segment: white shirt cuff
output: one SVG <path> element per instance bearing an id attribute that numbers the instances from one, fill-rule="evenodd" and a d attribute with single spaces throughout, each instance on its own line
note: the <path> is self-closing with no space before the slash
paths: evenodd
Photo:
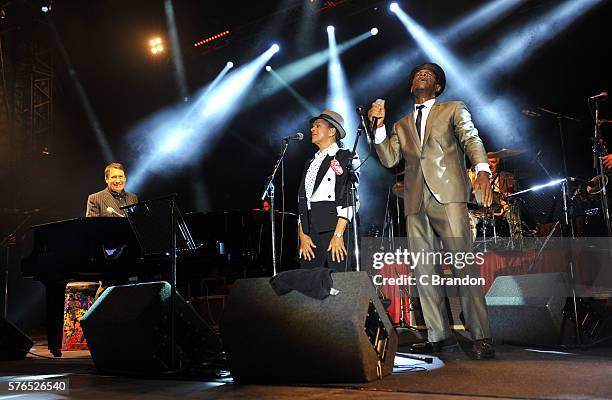
<path id="1" fill-rule="evenodd" d="M 489 164 L 487 163 L 477 163 L 475 167 L 476 174 L 477 174 L 482 171 L 486 172 L 490 175 L 492 175 Z"/>
<path id="2" fill-rule="evenodd" d="M 351 206 L 343 208 L 341 206 L 337 206 L 337 216 L 340 217 L 347 219 L 349 221 L 351 221 L 353 216 L 353 207 Z"/>
<path id="3" fill-rule="evenodd" d="M 374 142 L 375 144 L 379 144 L 382 143 L 387 137 L 385 124 L 379 128 L 376 129 L 374 137 Z"/>

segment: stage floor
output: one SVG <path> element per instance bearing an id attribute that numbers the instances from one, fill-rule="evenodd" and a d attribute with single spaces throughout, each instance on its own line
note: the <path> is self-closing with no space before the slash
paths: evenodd
<path id="1" fill-rule="evenodd" d="M 22 361 L 0 362 L 0 398 L 81 399 L 205 399 L 432 399 L 493 398 L 497 399 L 512 398 L 548 399 L 553 398 L 574 399 L 597 398 L 612 398 L 612 348 L 608 346 L 581 350 L 552 351 L 503 345 L 497 347 L 497 359 L 487 361 L 473 361 L 464 353 L 445 355 L 440 359 L 434 357 L 434 363 L 427 370 L 424 363 L 412 362 L 412 372 L 395 373 L 381 380 L 363 384 L 307 385 L 233 385 L 230 380 L 212 380 L 196 376 L 161 379 L 140 379 L 102 375 L 98 375 L 88 351 L 64 352 L 64 357 L 57 359 L 40 358 L 30 355 Z M 62 377 L 69 379 L 69 394 L 20 395 L 6 391 L 8 381 L 16 378 L 30 376 L 34 379 L 48 379 Z M 32 351 L 36 354 L 49 355 L 44 342 L 38 341 Z M 400 347 L 399 352 L 406 351 L 406 347 Z"/>

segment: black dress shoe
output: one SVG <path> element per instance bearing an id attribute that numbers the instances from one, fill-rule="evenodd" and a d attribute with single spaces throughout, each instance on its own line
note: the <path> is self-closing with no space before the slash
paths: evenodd
<path id="1" fill-rule="evenodd" d="M 435 353 L 454 352 L 459 351 L 460 347 L 455 337 L 451 337 L 441 341 L 433 342 L 427 341 L 413 344 L 410 348 L 410 352 L 416 354 L 426 354 Z"/>
<path id="2" fill-rule="evenodd" d="M 491 359 L 495 357 L 495 350 L 492 343 L 492 340 L 487 338 L 488 339 L 483 339 L 475 340 L 472 349 L 472 355 L 474 359 L 479 360 L 487 359 Z"/>
<path id="3" fill-rule="evenodd" d="M 62 354 L 61 349 L 50 349 L 50 351 L 54 357 L 62 357 Z"/>

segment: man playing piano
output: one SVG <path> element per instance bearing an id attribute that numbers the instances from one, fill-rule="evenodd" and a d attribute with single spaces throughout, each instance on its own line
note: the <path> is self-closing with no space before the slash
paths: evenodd
<path id="1" fill-rule="evenodd" d="M 88 196 L 86 213 L 86 217 L 124 217 L 125 213 L 120 207 L 138 203 L 138 198 L 136 194 L 125 191 L 126 177 L 123 165 L 115 162 L 107 165 L 104 172 L 107 188 Z M 116 282 L 99 281 L 100 285 L 95 296 L 96 301 L 110 284 L 120 284 Z"/>
<path id="2" fill-rule="evenodd" d="M 126 178 L 124 166 L 119 163 L 111 163 L 105 167 L 105 180 L 107 188 L 88 196 L 86 213 L 86 217 L 120 217 L 125 216 L 124 211 L 120 207 L 138 203 L 138 198 L 136 194 L 125 191 Z"/>

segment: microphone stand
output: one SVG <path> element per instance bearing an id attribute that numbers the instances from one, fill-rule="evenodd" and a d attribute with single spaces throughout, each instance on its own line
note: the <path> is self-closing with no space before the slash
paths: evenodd
<path id="1" fill-rule="evenodd" d="M 354 143 L 350 154 L 349 161 L 345 167 L 348 174 L 347 178 L 344 183 L 343 193 L 349 194 L 348 182 L 350 181 L 350 201 L 353 211 L 353 237 L 355 261 L 355 271 L 361 271 L 360 254 L 358 232 L 356 198 L 356 184 L 357 178 L 353 169 L 352 162 L 356 154 L 356 150 L 361 134 L 361 129 L 357 129 Z M 348 256 L 347 258 L 347 264 L 348 262 Z"/>
<path id="2" fill-rule="evenodd" d="M 17 235 L 19 231 L 31 218 L 33 214 L 26 214 L 25 216 L 17 226 L 0 241 L 0 250 L 4 248 L 5 269 L 2 273 L 3 277 L 0 277 L 0 282 L 2 282 L 0 297 L 1 302 L 0 303 L 1 306 L 0 315 L 6 319 L 8 318 L 8 285 L 10 261 L 10 247 L 16 244 L 17 240 Z"/>
<path id="3" fill-rule="evenodd" d="M 552 111 L 542 107 L 536 107 L 541 111 L 553 116 L 556 117 L 558 123 L 560 139 L 562 155 L 563 167 L 563 176 L 566 177 L 568 176 L 566 160 L 566 156 L 564 134 L 563 129 L 562 120 L 565 119 L 577 122 L 580 122 L 580 120 L 572 117 L 567 116 L 563 114 Z"/>
<path id="4" fill-rule="evenodd" d="M 595 100 L 595 114 L 593 144 L 593 156 L 594 164 L 599 180 L 602 209 L 608 237 L 612 237 L 612 228 L 610 224 L 610 218 L 608 204 L 606 184 L 607 177 L 605 173 L 605 169 L 603 165 L 602 155 L 600 126 L 599 111 L 600 102 Z M 610 249 L 611 253 L 612 249 Z"/>
<path id="5" fill-rule="evenodd" d="M 570 276 L 573 312 L 575 320 L 576 339 L 579 345 L 582 343 L 582 338 L 578 313 L 578 309 L 576 295 L 576 280 L 574 256 L 573 241 L 575 237 L 573 217 L 573 211 L 571 216 L 568 209 L 567 199 L 568 195 L 567 193 L 568 173 L 567 169 L 564 136 L 562 121 L 566 119 L 571 121 L 580 122 L 578 119 L 540 107 L 538 107 L 539 110 L 556 117 L 558 123 L 562 155 L 564 180 L 561 184 L 563 200 L 564 226 L 569 229 L 569 234 L 572 241 L 571 245 L 567 247 L 566 253 L 568 257 L 568 267 Z M 608 236 L 610 236 L 610 232 L 608 227 Z M 538 159 L 538 163 L 544 168 Z M 598 137 L 596 127 L 596 138 Z M 596 121 L 597 119 L 597 111 L 596 113 Z M 607 213 L 607 209 L 603 213 Z"/>
<path id="6" fill-rule="evenodd" d="M 171 245 L 170 249 L 171 285 L 170 307 L 171 319 L 170 317 L 171 357 L 171 367 L 172 371 L 177 371 L 181 368 L 177 365 L 176 338 L 176 313 L 177 295 L 176 291 L 177 283 L 177 242 L 176 211 L 177 209 L 175 196 L 171 196 L 170 201 L 171 227 Z"/>
<path id="7" fill-rule="evenodd" d="M 262 195 L 261 198 L 262 202 L 268 196 L 270 200 L 270 211 L 271 233 L 272 267 L 273 265 L 273 277 L 277 272 L 276 245 L 275 240 L 276 233 L 275 232 L 275 217 L 274 213 L 275 205 L 274 198 L 275 200 L 275 188 L 273 182 L 278 169 L 283 159 L 289 144 L 289 139 L 283 139 L 283 145 L 278 159 L 277 160 L 272 173 L 269 177 Z"/>

